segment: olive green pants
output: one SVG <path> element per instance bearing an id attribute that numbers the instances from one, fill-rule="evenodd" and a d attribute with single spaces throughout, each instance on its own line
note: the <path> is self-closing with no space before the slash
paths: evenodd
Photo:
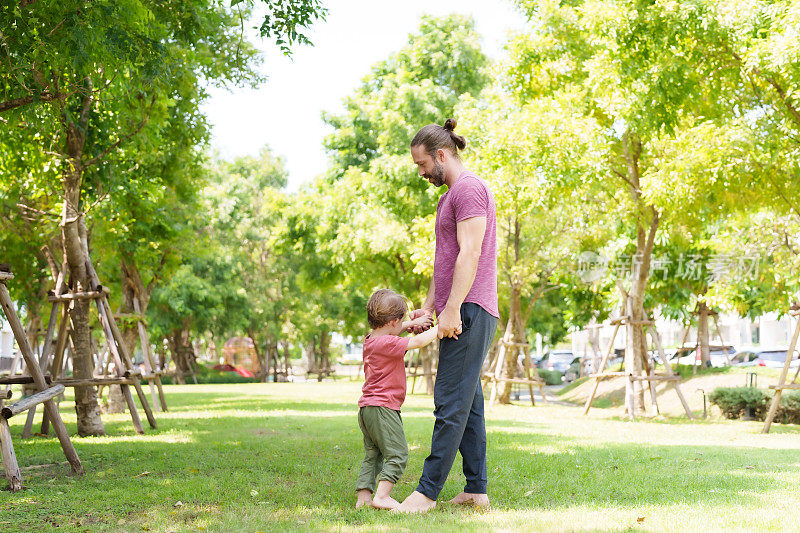
<path id="1" fill-rule="evenodd" d="M 365 456 L 361 466 L 357 482 L 357 490 L 368 489 L 374 493 L 378 480 L 386 480 L 392 483 L 396 483 L 404 472 L 408 458 L 408 450 L 401 417 L 399 412 L 385 407 L 377 406 L 366 406 L 360 408 L 358 418 L 364 439 Z"/>

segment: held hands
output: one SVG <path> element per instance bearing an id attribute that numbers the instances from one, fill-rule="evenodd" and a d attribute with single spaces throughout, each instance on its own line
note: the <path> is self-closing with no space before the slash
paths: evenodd
<path id="1" fill-rule="evenodd" d="M 433 326 L 433 312 L 425 309 L 419 309 L 410 312 L 410 321 L 406 323 L 406 331 L 418 334 L 429 329 Z"/>
<path id="2" fill-rule="evenodd" d="M 457 309 L 447 306 L 438 317 L 438 327 L 439 325 L 438 335 L 439 339 L 446 337 L 450 337 L 457 339 L 459 334 L 462 332 L 462 322 L 461 322 L 459 309 Z"/>

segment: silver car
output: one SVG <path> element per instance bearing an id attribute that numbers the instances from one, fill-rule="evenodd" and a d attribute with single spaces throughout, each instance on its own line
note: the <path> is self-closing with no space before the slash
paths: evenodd
<path id="1" fill-rule="evenodd" d="M 784 348 L 773 348 L 771 349 L 758 349 L 744 350 L 737 353 L 732 357 L 733 366 L 739 366 L 743 367 L 754 366 L 759 366 L 771 368 L 783 368 L 787 355 L 788 349 Z M 794 358 L 790 364 L 790 368 L 797 368 L 800 364 L 800 360 Z"/>

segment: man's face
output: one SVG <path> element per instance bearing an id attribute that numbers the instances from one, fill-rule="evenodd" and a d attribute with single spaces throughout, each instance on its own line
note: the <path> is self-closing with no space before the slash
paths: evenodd
<path id="1" fill-rule="evenodd" d="M 441 162 L 434 158 L 428 153 L 423 145 L 411 147 L 411 152 L 414 162 L 418 167 L 419 175 L 424 178 L 437 187 L 444 185 L 444 166 Z"/>

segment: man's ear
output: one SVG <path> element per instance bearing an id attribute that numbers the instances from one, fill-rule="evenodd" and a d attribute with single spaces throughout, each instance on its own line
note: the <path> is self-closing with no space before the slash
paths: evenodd
<path id="1" fill-rule="evenodd" d="M 442 148 L 436 150 L 438 151 L 436 153 L 438 160 L 442 163 L 446 162 L 445 161 L 445 153 L 444 149 L 440 149 Z"/>

